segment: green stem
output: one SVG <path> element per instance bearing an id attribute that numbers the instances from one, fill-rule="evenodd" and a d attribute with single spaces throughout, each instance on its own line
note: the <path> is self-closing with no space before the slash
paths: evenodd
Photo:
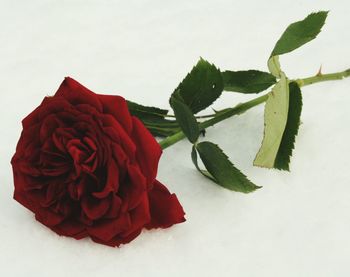
<path id="1" fill-rule="evenodd" d="M 346 70 L 341 72 L 326 74 L 318 74 L 315 76 L 314 76 L 307 78 L 301 79 L 297 79 L 295 80 L 301 88 L 303 86 L 309 85 L 320 82 L 335 80 L 340 80 L 342 79 L 350 76 L 350 69 L 348 69 Z"/>
<path id="2" fill-rule="evenodd" d="M 226 119 L 235 115 L 241 114 L 250 109 L 264 102 L 268 99 L 268 94 L 266 94 L 251 100 L 244 103 L 239 104 L 235 107 L 222 110 L 218 112 L 211 118 L 198 124 L 201 131 L 222 121 Z M 325 74 L 318 74 L 315 76 L 310 77 L 301 79 L 291 80 L 297 82 L 300 87 L 309 85 L 320 82 L 335 80 L 340 80 L 350 76 L 350 69 L 344 71 L 335 73 Z M 185 134 L 181 131 L 180 131 L 166 138 L 159 142 L 162 149 L 166 149 L 168 147 L 185 138 Z"/>

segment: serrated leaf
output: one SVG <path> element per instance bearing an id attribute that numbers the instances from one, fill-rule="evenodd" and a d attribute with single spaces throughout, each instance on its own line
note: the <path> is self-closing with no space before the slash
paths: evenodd
<path id="1" fill-rule="evenodd" d="M 223 82 L 220 70 L 213 65 L 201 58 L 191 71 L 179 85 L 175 91 L 179 93 L 182 97 L 183 101 L 192 111 L 195 114 L 211 105 L 221 94 L 223 90 Z"/>
<path id="2" fill-rule="evenodd" d="M 320 33 L 321 29 L 324 24 L 327 17 L 328 13 L 327 11 L 320 11 L 320 12 L 309 14 L 304 20 L 293 23 L 289 25 L 280 38 L 277 42 L 272 52 L 268 61 L 268 66 L 270 73 L 279 78 L 280 78 L 281 72 L 279 60 L 278 56 L 292 51 L 312 40 Z"/>
<path id="3" fill-rule="evenodd" d="M 198 152 L 201 159 L 209 174 L 214 178 L 216 183 L 228 189 L 240 192 L 248 193 L 260 188 L 254 184 L 242 173 L 232 164 L 228 158 L 223 152 L 217 145 L 207 141 L 201 142 L 196 145 L 196 149 Z M 199 168 L 197 163 L 196 167 Z M 204 174 L 207 178 L 206 174 Z"/>
<path id="4" fill-rule="evenodd" d="M 280 169 L 281 170 L 289 170 L 290 157 L 291 157 L 294 146 L 295 139 L 298 133 L 300 122 L 300 118 L 302 107 L 302 95 L 299 86 L 294 82 L 290 82 L 288 88 L 288 113 L 286 117 L 286 123 L 282 135 L 280 135 L 285 115 L 281 118 L 278 114 L 285 114 L 284 110 L 282 111 L 282 106 L 285 106 L 284 100 L 281 101 L 269 95 L 268 102 L 269 100 L 269 107 L 266 103 L 265 110 L 265 126 L 263 142 L 254 162 L 254 165 L 263 167 Z M 279 101 L 281 104 L 280 111 L 277 106 Z M 283 94 L 279 95 L 281 99 Z"/>
<path id="5" fill-rule="evenodd" d="M 294 147 L 295 139 L 298 133 L 300 122 L 300 118 L 302 107 L 302 96 L 301 91 L 299 87 L 294 81 L 289 84 L 289 103 L 288 118 L 285 129 L 278 152 L 275 160 L 274 167 L 281 170 L 289 170 L 289 166 L 290 160 Z"/>
<path id="6" fill-rule="evenodd" d="M 320 12 L 309 14 L 304 20 L 293 23 L 287 27 L 285 31 L 277 42 L 271 54 L 271 58 L 273 56 L 284 54 L 294 50 L 312 40 L 320 33 L 321 29 L 324 24 L 327 17 L 328 11 L 320 11 Z"/>
<path id="7" fill-rule="evenodd" d="M 141 119 L 141 120 L 148 130 L 155 136 L 166 137 L 174 134 L 181 130 L 178 123 L 174 120 L 170 120 L 163 118 L 159 118 L 153 117 L 155 118 L 145 118 Z"/>
<path id="8" fill-rule="evenodd" d="M 179 131 L 181 129 L 176 129 L 162 128 L 146 125 L 145 125 L 146 127 L 151 133 L 154 137 L 160 137 L 162 138 L 167 137 L 173 135 Z"/>
<path id="9" fill-rule="evenodd" d="M 197 153 L 195 146 L 196 145 L 193 145 L 191 155 L 192 160 L 197 170 L 207 178 L 215 182 L 216 182 L 215 178 L 206 170 L 201 169 L 198 164 L 198 160 Z"/>
<path id="10" fill-rule="evenodd" d="M 182 100 L 180 95 L 176 93 L 171 97 L 170 102 L 170 104 L 174 111 L 175 116 L 178 123 L 183 132 L 192 144 L 196 142 L 198 138 L 200 133 L 198 124 L 195 117 L 190 109 Z"/>
<path id="11" fill-rule="evenodd" d="M 128 109 L 132 115 L 136 116 L 141 119 L 147 117 L 163 117 L 168 114 L 168 110 L 162 109 L 155 107 L 146 106 L 138 104 L 134 102 L 127 100 Z"/>
<path id="12" fill-rule="evenodd" d="M 231 91 L 245 93 L 257 93 L 265 90 L 271 86 L 276 83 L 276 78 L 269 73 L 256 70 L 250 70 L 246 71 L 226 71 L 222 73 L 223 77 L 224 85 L 224 91 Z"/>
<path id="13" fill-rule="evenodd" d="M 153 136 L 158 136 L 163 137 L 171 135 L 179 131 L 180 129 L 179 124 L 174 120 L 169 120 L 164 118 L 168 114 L 168 110 L 162 109 L 155 107 L 146 106 L 138 104 L 134 102 L 127 100 L 127 104 L 131 115 L 135 116 L 141 120 L 147 129 L 151 132 Z"/>
<path id="14" fill-rule="evenodd" d="M 278 83 L 274 86 L 272 90 L 269 94 L 265 105 L 264 122 L 265 127 L 263 141 L 254 161 L 254 165 L 262 167 L 273 168 L 282 138 L 286 125 L 288 117 L 289 101 L 289 89 L 288 80 L 283 72 L 281 72 L 281 78 Z"/>

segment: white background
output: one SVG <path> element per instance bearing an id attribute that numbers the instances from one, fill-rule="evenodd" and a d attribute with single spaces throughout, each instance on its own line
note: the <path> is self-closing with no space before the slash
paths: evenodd
<path id="1" fill-rule="evenodd" d="M 37 222 L 32 214 L 12 199 L 13 189 L 12 171 L 10 163 L 21 129 L 20 121 L 39 104 L 44 96 L 54 94 L 64 76 L 71 76 L 97 93 L 119 94 L 129 99 L 146 104 L 168 107 L 168 96 L 201 56 L 223 69 L 255 69 L 266 70 L 266 61 L 276 41 L 289 23 L 302 19 L 313 10 L 331 10 L 326 25 L 317 39 L 298 50 L 281 58 L 282 65 L 289 78 L 305 77 L 315 74 L 322 63 L 324 73 L 343 70 L 350 67 L 349 1 L 277 1 L 202 1 L 90 1 L 8 1 L 0 0 L 0 180 L 0 276 L 9 276 L 250 276 L 350 276 L 350 270 L 350 143 L 350 79 L 314 85 L 303 89 L 304 106 L 300 131 L 291 165 L 291 173 L 254 168 L 252 162 L 261 142 L 263 127 L 263 106 L 255 108 L 241 116 L 233 118 L 208 130 L 206 139 L 216 142 L 224 149 L 234 163 L 256 183 L 264 187 L 259 191 L 246 195 L 225 190 L 209 182 L 196 172 L 190 160 L 190 144 L 183 141 L 165 151 L 160 162 L 158 178 L 177 194 L 186 212 L 187 222 L 166 230 L 145 231 L 135 241 L 118 249 L 95 244 L 88 239 L 80 241 L 59 236 Z M 214 104 L 217 109 L 252 98 L 225 92 L 223 97 Z"/>

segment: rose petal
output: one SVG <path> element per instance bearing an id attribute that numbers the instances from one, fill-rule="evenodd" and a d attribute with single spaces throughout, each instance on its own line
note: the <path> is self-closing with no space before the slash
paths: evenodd
<path id="1" fill-rule="evenodd" d="M 141 230 L 144 226 L 146 224 L 150 222 L 151 218 L 149 204 L 147 193 L 145 192 L 140 203 L 139 203 L 137 207 L 129 212 L 131 220 L 132 225 L 131 228 L 124 232 L 119 235 L 121 237 L 127 237 L 132 233 L 133 233 L 137 230 Z"/>
<path id="2" fill-rule="evenodd" d="M 16 152 L 12 159 L 11 158 L 11 163 L 13 164 L 20 160 L 27 158 L 30 160 L 34 160 L 35 159 L 37 154 L 39 153 L 38 148 L 40 145 L 39 137 L 37 135 L 39 132 L 40 128 L 39 124 L 38 124 L 25 129 L 23 129 L 19 140 L 16 147 Z"/>
<path id="3" fill-rule="evenodd" d="M 31 211 L 35 212 L 36 208 L 38 207 L 38 203 L 33 202 L 28 198 L 29 194 L 25 191 L 26 189 L 26 183 L 23 175 L 14 169 L 14 183 L 16 184 L 14 194 L 14 199 Z"/>
<path id="4" fill-rule="evenodd" d="M 59 200 L 61 196 L 65 193 L 65 190 L 61 183 L 50 183 L 47 187 L 45 200 L 40 203 L 41 206 L 44 207 L 48 207 L 52 205 L 54 203 Z"/>
<path id="5" fill-rule="evenodd" d="M 112 115 L 124 128 L 126 132 L 130 134 L 132 127 L 132 121 L 130 113 L 126 102 L 124 98 L 120 96 L 108 95 L 104 95 L 98 94 L 98 96 L 103 106 L 104 113 L 108 113 Z"/>
<path id="6" fill-rule="evenodd" d="M 85 213 L 84 211 L 81 211 L 80 216 L 79 214 L 78 220 L 79 222 L 86 226 L 92 226 L 94 222 L 94 220 L 90 219 Z"/>
<path id="7" fill-rule="evenodd" d="M 152 184 L 157 174 L 158 164 L 162 151 L 158 143 L 154 138 L 150 132 L 145 127 L 142 122 L 135 117 L 133 117 L 133 127 L 132 138 L 137 147 L 136 153 L 136 157 L 141 169 L 141 170 L 148 180 L 148 184 Z"/>
<path id="8" fill-rule="evenodd" d="M 45 186 L 45 183 L 38 183 L 29 180 L 29 178 L 21 173 L 14 169 L 14 181 L 16 185 L 14 193 L 14 199 L 30 210 L 34 212 L 39 208 L 39 203 L 45 200 L 45 193 L 41 190 L 36 189 L 41 188 Z M 35 178 L 30 178 L 31 180 Z"/>
<path id="9" fill-rule="evenodd" d="M 95 237 L 105 242 L 106 242 L 110 241 L 113 237 L 122 232 L 129 229 L 131 224 L 130 218 L 129 214 L 125 213 L 118 218 L 116 219 L 102 219 L 98 222 L 97 222 L 92 226 L 87 228 L 88 233 L 93 237 Z"/>
<path id="10" fill-rule="evenodd" d="M 93 192 L 92 195 L 97 198 L 103 198 L 107 196 L 110 192 L 116 192 L 118 191 L 119 183 L 119 169 L 114 159 L 111 159 L 109 163 L 108 162 L 107 175 L 107 179 L 102 190 L 98 192 Z"/>
<path id="11" fill-rule="evenodd" d="M 75 202 L 76 201 L 71 201 L 71 199 L 65 198 L 55 204 L 54 210 L 65 216 L 66 218 L 72 214 L 74 212 L 75 214 L 81 209 L 79 203 Z"/>
<path id="12" fill-rule="evenodd" d="M 107 211 L 109 209 L 111 201 L 111 198 L 109 197 L 102 199 L 97 199 L 93 197 L 88 196 L 84 196 L 81 200 L 81 205 L 82 209 L 84 212 L 90 219 L 95 220 L 102 217 Z"/>
<path id="13" fill-rule="evenodd" d="M 63 221 L 64 220 L 64 216 L 57 213 L 53 212 L 49 209 L 45 208 L 39 208 L 36 212 L 35 217 L 37 220 L 47 226 L 51 227 L 57 225 Z"/>
<path id="14" fill-rule="evenodd" d="M 44 98 L 41 104 L 33 111 L 22 120 L 22 125 L 24 129 L 26 129 L 35 124 L 39 123 L 41 119 L 42 119 L 47 115 L 51 113 L 54 113 L 58 111 L 67 109 L 67 107 L 71 105 L 63 98 L 57 97 L 51 97 L 49 96 Z"/>
<path id="15" fill-rule="evenodd" d="M 58 234 L 60 235 L 73 237 L 73 238 L 77 239 L 81 239 L 87 236 L 88 235 L 84 225 L 80 223 L 75 220 L 66 220 L 64 221 L 58 225 L 51 228 L 54 231 Z"/>
<path id="16" fill-rule="evenodd" d="M 135 145 L 133 141 L 128 134 L 121 125 L 113 116 L 109 115 L 103 115 L 105 116 L 101 117 L 104 127 L 103 126 L 104 133 L 108 135 L 111 139 L 121 145 L 124 150 L 127 154 L 129 158 L 130 159 L 134 159 L 136 149 Z"/>
<path id="17" fill-rule="evenodd" d="M 115 194 L 111 194 L 111 203 L 108 211 L 104 216 L 104 218 L 106 218 L 110 219 L 118 217 L 119 215 L 122 202 L 122 200 Z"/>
<path id="18" fill-rule="evenodd" d="M 22 124 L 23 128 L 28 128 L 33 125 L 38 123 L 39 113 L 41 106 L 39 105 L 36 109 L 29 114 L 22 120 Z"/>
<path id="19" fill-rule="evenodd" d="M 104 241 L 100 239 L 93 237 L 90 238 L 97 243 L 98 243 L 113 247 L 118 247 L 122 244 L 125 244 L 130 242 L 136 238 L 140 234 L 142 230 L 138 230 L 133 233 L 129 234 L 129 236 L 121 238 L 122 237 L 116 236 L 112 238 L 112 239 L 108 241 Z"/>
<path id="20" fill-rule="evenodd" d="M 119 168 L 124 170 L 125 169 L 127 164 L 128 158 L 126 154 L 123 150 L 120 145 L 116 143 L 112 143 L 111 146 L 112 154 L 117 163 Z M 122 170 L 121 173 L 123 172 Z M 119 176 L 122 177 L 124 176 Z"/>
<path id="21" fill-rule="evenodd" d="M 37 165 L 29 163 L 25 161 L 19 161 L 17 164 L 19 171 L 23 174 L 24 174 L 36 177 L 39 176 L 40 176 L 41 173 L 37 167 Z"/>
<path id="22" fill-rule="evenodd" d="M 49 163 L 55 165 L 60 165 L 63 163 L 67 163 L 67 159 L 66 155 L 65 155 L 59 151 L 57 151 L 56 147 L 52 139 L 52 138 L 45 141 L 40 150 L 40 162 L 43 163 Z"/>
<path id="23" fill-rule="evenodd" d="M 122 210 L 125 212 L 133 209 L 139 204 L 142 199 L 143 194 L 147 191 L 147 187 L 146 178 L 145 178 L 137 165 L 128 164 L 127 169 L 129 181 L 126 180 L 123 186 L 120 187 L 120 193 L 123 200 L 123 205 Z"/>
<path id="24" fill-rule="evenodd" d="M 41 122 L 48 116 L 52 115 L 56 115 L 61 112 L 69 111 L 70 112 L 66 113 L 70 118 L 74 118 L 74 115 L 78 113 L 78 112 L 73 109 L 72 110 L 72 105 L 63 97 L 56 96 L 54 97 L 48 96 L 50 97 L 45 97 L 43 101 L 39 107 L 40 107 L 39 111 L 38 112 L 38 121 Z"/>
<path id="25" fill-rule="evenodd" d="M 96 108 L 99 112 L 103 112 L 103 107 L 96 94 L 91 91 L 82 85 L 80 83 L 69 77 L 66 77 L 60 86 L 58 90 L 55 95 L 55 97 L 59 96 L 63 97 L 68 100 L 71 104 L 75 105 L 80 104 L 88 104 Z"/>
<path id="26" fill-rule="evenodd" d="M 184 215 L 185 215 L 184 211 L 175 194 L 171 194 L 165 186 L 159 182 L 160 181 L 155 180 L 153 188 L 149 193 L 149 199 L 151 218 L 151 222 L 145 227 L 149 229 L 161 227 L 161 228 L 165 228 L 169 227 L 174 224 L 180 223 L 185 221 Z"/>

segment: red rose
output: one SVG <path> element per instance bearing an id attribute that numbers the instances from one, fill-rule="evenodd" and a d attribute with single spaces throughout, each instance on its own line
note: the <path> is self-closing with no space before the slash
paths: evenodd
<path id="1" fill-rule="evenodd" d="M 79 239 L 89 236 L 96 242 L 112 246 L 117 246 L 129 242 L 139 235 L 144 227 L 148 229 L 160 227 L 165 228 L 184 221 L 184 212 L 176 196 L 168 191 L 166 187 L 156 180 L 158 162 L 161 154 L 161 148 L 151 134 L 138 119 L 130 115 L 126 102 L 122 97 L 95 94 L 71 78 L 66 78 L 54 96 L 45 98 L 39 107 L 37 108 L 23 120 L 23 130 L 12 161 L 15 188 L 14 197 L 17 201 L 35 213 L 36 219 L 60 235 L 70 236 Z"/>

